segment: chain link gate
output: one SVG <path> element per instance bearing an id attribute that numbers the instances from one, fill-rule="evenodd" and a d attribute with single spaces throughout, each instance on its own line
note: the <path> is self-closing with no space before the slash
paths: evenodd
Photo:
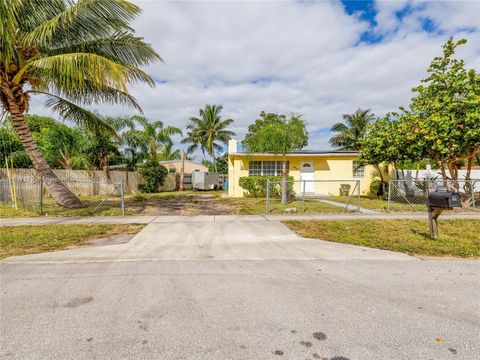
<path id="1" fill-rule="evenodd" d="M 476 211 L 480 210 L 480 179 L 472 179 L 468 180 L 464 179 L 456 180 L 430 179 L 413 179 L 409 180 L 391 180 L 388 187 L 387 206 L 387 210 L 392 211 L 401 210 L 426 211 L 428 199 L 428 191 L 434 190 L 438 187 L 443 187 L 460 195 L 462 200 L 462 209 Z"/>
<path id="2" fill-rule="evenodd" d="M 96 181 L 88 178 L 82 179 L 60 179 L 38 178 L 19 178 L 13 179 L 9 178 L 7 179 L 0 179 L 0 213 L 9 207 L 16 209 L 22 209 L 29 210 L 41 215 L 64 215 L 69 216 L 76 215 L 80 216 L 105 215 L 125 215 L 125 205 L 124 186 L 123 181 L 117 183 Z M 60 206 L 48 194 L 47 188 L 48 182 L 57 182 L 61 182 L 80 199 L 81 204 L 79 208 L 69 209 Z"/>
<path id="3" fill-rule="evenodd" d="M 273 181 L 267 178 L 265 214 L 279 211 L 284 213 L 293 212 L 311 213 L 320 212 L 328 212 L 325 208 L 328 207 L 332 208 L 339 207 L 344 209 L 344 211 L 356 211 L 360 210 L 360 180 L 287 180 L 284 182 L 280 180 Z M 286 205 L 281 204 L 282 184 L 285 184 L 287 203 Z M 324 209 L 320 209 L 322 204 Z"/>

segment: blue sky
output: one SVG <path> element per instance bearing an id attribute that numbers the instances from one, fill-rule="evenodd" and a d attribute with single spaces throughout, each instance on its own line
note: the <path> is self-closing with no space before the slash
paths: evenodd
<path id="1" fill-rule="evenodd" d="M 189 117 L 198 113 L 198 109 L 206 104 L 224 104 L 224 116 L 235 120 L 233 129 L 241 141 L 249 123 L 253 122 L 261 111 L 302 114 L 307 122 L 310 135 L 309 149 L 328 149 L 329 129 L 334 122 L 341 121 L 342 114 L 354 112 L 358 108 L 370 108 L 378 117 L 407 104 L 412 95 L 410 90 L 424 77 L 431 58 L 441 53 L 441 45 L 451 36 L 468 39 L 468 43 L 459 50 L 458 55 L 465 59 L 467 66 L 480 69 L 480 1 L 431 1 L 425 2 L 399 0 L 395 1 L 292 1 L 261 2 L 249 1 L 200 2 L 134 1 L 144 10 L 142 16 L 133 23 L 133 27 L 161 54 L 165 62 L 152 65 L 146 69 L 158 83 L 154 89 L 141 85 L 133 87 L 130 91 L 137 99 L 150 119 L 163 121 L 183 128 Z M 98 106 L 94 107 L 102 114 L 115 115 L 135 114 L 130 108 Z M 33 102 L 31 112 L 46 113 L 37 102 Z"/>

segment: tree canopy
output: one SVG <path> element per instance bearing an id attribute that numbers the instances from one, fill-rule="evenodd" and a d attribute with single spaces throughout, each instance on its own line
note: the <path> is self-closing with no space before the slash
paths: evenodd
<path id="1" fill-rule="evenodd" d="M 333 125 L 331 129 L 334 134 L 330 139 L 330 144 L 334 147 L 343 150 L 360 150 L 362 142 L 366 134 L 368 126 L 375 118 L 375 116 L 370 109 L 364 110 L 359 108 L 354 114 L 344 114 L 343 117 L 344 122 L 340 122 Z"/>
<path id="2" fill-rule="evenodd" d="M 301 115 L 297 114 L 292 114 L 288 116 L 283 114 L 267 113 L 262 111 L 259 118 L 253 124 L 248 127 L 248 131 L 242 143 L 245 149 L 249 152 L 268 152 L 276 154 L 285 155 L 293 150 L 299 150 L 308 145 L 308 133 L 306 129 L 306 124 Z"/>
<path id="3" fill-rule="evenodd" d="M 461 161 L 467 161 L 469 170 L 480 148 L 480 74 L 473 69 L 467 70 L 463 60 L 454 58 L 455 50 L 458 46 L 465 44 L 467 40 L 460 40 L 455 42 L 451 37 L 443 47 L 443 54 L 434 58 L 428 69 L 428 76 L 422 80 L 420 85 L 412 89 L 415 95 L 412 99 L 408 108 L 400 108 L 400 112 L 393 112 L 384 119 L 379 120 L 369 128 L 368 134 L 362 144 L 361 158 L 370 163 L 391 162 L 402 160 L 418 161 L 424 159 L 432 159 L 441 170 L 444 178 L 449 177 L 455 181 L 458 177 L 458 166 Z"/>
<path id="4" fill-rule="evenodd" d="M 211 156 L 214 169 L 216 169 L 216 152 L 219 152 L 223 150 L 221 144 L 226 144 L 236 134 L 227 128 L 233 123 L 233 119 L 222 119 L 220 114 L 223 109 L 223 105 L 206 105 L 203 109 L 199 109 L 199 117 L 192 116 L 189 120 L 187 127 L 187 135 L 182 141 L 181 143 L 190 144 L 187 151 L 190 153 L 195 151 L 199 146 L 203 154 L 204 160 L 206 160 L 205 154 L 207 153 Z"/>

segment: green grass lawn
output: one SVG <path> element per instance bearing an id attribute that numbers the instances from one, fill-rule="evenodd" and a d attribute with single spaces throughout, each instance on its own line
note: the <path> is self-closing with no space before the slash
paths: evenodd
<path id="1" fill-rule="evenodd" d="M 311 199 L 305 200 L 304 212 L 302 212 L 302 200 L 289 201 L 285 206 L 281 204 L 280 199 L 270 199 L 269 214 L 284 214 L 286 209 L 296 209 L 295 213 L 340 213 L 347 211 L 343 208 L 327 204 Z M 266 198 L 222 198 L 218 200 L 228 203 L 236 209 L 236 213 L 243 215 L 264 215 L 266 208 Z"/>
<path id="2" fill-rule="evenodd" d="M 234 198 L 226 197 L 225 191 L 181 191 L 150 194 L 129 194 L 125 196 L 125 215 L 198 215 L 202 214 L 209 215 L 233 214 L 252 215 L 265 214 L 265 198 Z M 51 198 L 45 198 L 42 216 L 78 216 L 121 215 L 120 197 L 113 197 L 105 201 L 103 205 L 92 214 L 96 206 L 103 200 L 102 196 L 85 196 L 80 199 L 85 206 L 78 209 L 67 209 L 59 207 Z M 10 204 L 0 204 L 0 217 L 31 217 L 40 216 L 37 208 L 33 207 L 25 209 L 20 208 L 16 210 Z M 341 207 L 334 206 L 310 199 L 305 199 L 305 213 L 340 213 L 346 210 Z M 298 200 L 290 202 L 284 206 L 280 204 L 280 199 L 271 199 L 270 213 L 275 214 L 284 213 L 285 208 L 295 208 L 297 213 L 302 213 L 302 201 Z"/>
<path id="3" fill-rule="evenodd" d="M 363 195 L 360 199 L 360 205 L 362 208 L 380 211 L 387 211 L 388 201 L 382 198 Z M 417 204 L 411 205 L 407 203 L 401 203 L 392 201 L 390 205 L 390 210 L 396 212 L 426 212 L 426 204 Z M 347 203 L 349 197 L 332 196 L 325 199 L 343 203 Z M 358 198 L 353 196 L 350 200 L 350 204 L 353 206 L 358 206 Z"/>
<path id="4" fill-rule="evenodd" d="M 410 254 L 433 256 L 480 257 L 480 220 L 454 219 L 439 219 L 439 238 L 435 240 L 429 237 L 429 226 L 427 220 L 357 220 L 335 221 L 284 221 L 287 226 L 298 234 L 305 237 L 382 249 L 398 251 Z"/>
<path id="5" fill-rule="evenodd" d="M 133 224 L 121 225 L 99 224 L 93 225 L 54 225 L 32 226 L 23 226 L 1 227 L 0 246 L 0 259 L 11 256 L 31 254 L 64 249 L 73 245 L 78 246 L 86 244 L 88 241 L 100 238 L 105 238 L 119 234 L 135 234 L 141 230 L 145 225 Z"/>

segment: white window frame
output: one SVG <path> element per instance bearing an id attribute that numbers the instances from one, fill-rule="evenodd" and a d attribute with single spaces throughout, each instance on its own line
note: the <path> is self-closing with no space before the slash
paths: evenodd
<path id="1" fill-rule="evenodd" d="M 282 161 L 268 160 L 255 160 L 253 161 L 249 161 L 249 176 L 281 176 L 282 174 L 282 164 L 281 166 Z M 266 170 L 267 170 L 264 166 L 268 161 L 268 163 L 272 162 L 274 163 L 273 174 L 269 173 L 270 174 L 265 174 Z M 259 169 L 260 170 L 260 174 L 251 174 L 251 163 L 253 162 L 260 163 L 260 169 L 256 168 L 257 169 L 252 169 L 258 172 Z M 288 176 L 290 168 L 289 167 L 289 161 L 286 162 L 287 172 L 287 176 Z M 272 170 L 271 165 L 268 169 L 268 170 Z"/>
<path id="2" fill-rule="evenodd" d="M 353 178 L 356 179 L 363 179 L 365 176 L 365 166 L 364 166 L 357 168 L 359 164 L 359 162 L 357 161 L 352 161 L 352 170 Z"/>

